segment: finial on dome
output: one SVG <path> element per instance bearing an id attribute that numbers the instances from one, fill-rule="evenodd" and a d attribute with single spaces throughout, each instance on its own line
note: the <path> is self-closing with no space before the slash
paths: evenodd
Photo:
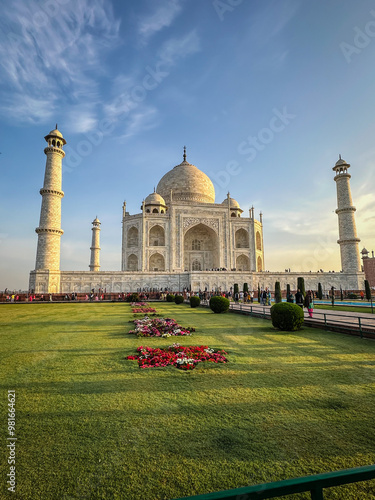
<path id="1" fill-rule="evenodd" d="M 58 129 L 58 126 L 56 122 L 56 127 L 54 128 Z"/>
<path id="2" fill-rule="evenodd" d="M 186 146 L 184 146 L 184 149 L 183 160 L 186 161 Z"/>
<path id="3" fill-rule="evenodd" d="M 155 185 L 154 187 L 154 194 L 156 192 Z"/>
<path id="4" fill-rule="evenodd" d="M 339 154 L 339 160 L 343 159 L 341 158 L 341 154 Z"/>

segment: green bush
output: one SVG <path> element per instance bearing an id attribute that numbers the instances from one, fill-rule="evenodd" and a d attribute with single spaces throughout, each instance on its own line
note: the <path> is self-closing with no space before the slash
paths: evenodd
<path id="1" fill-rule="evenodd" d="M 321 283 L 318 283 L 318 299 L 321 300 L 322 300 L 323 296 L 322 286 Z"/>
<path id="2" fill-rule="evenodd" d="M 357 294 L 353 293 L 349 293 L 348 296 L 349 299 L 358 299 L 358 298 Z"/>
<path id="3" fill-rule="evenodd" d="M 209 303 L 211 310 L 215 313 L 220 313 L 227 312 L 229 309 L 229 301 L 227 298 L 220 296 L 214 296 L 210 298 L 210 302 Z"/>
<path id="4" fill-rule="evenodd" d="M 365 292 L 366 300 L 370 301 L 371 299 L 371 291 L 370 286 L 368 280 L 365 280 Z"/>
<path id="5" fill-rule="evenodd" d="M 305 289 L 305 282 L 303 277 L 298 277 L 297 280 L 297 289 L 301 289 L 300 290 L 302 294 L 304 298 L 306 294 Z"/>
<path id="6" fill-rule="evenodd" d="M 304 320 L 303 309 L 299 306 L 295 304 L 289 303 L 276 303 L 271 308 L 271 317 L 273 326 L 281 330 L 286 331 L 292 331 L 299 330 Z"/>
<path id="7" fill-rule="evenodd" d="M 174 299 L 174 302 L 177 304 L 182 304 L 184 301 L 184 297 L 181 295 L 176 295 Z"/>
<path id="8" fill-rule="evenodd" d="M 139 297 L 138 293 L 133 293 L 131 294 L 126 297 L 126 301 L 129 302 L 139 302 Z"/>
<path id="9" fill-rule="evenodd" d="M 281 303 L 282 301 L 282 296 L 280 283 L 281 282 L 277 281 L 275 283 L 275 303 Z"/>
<path id="10" fill-rule="evenodd" d="M 243 286 L 243 290 L 244 294 L 246 292 L 247 294 L 249 290 L 248 287 L 248 283 L 244 283 Z"/>
<path id="11" fill-rule="evenodd" d="M 258 283 L 258 291 L 257 289 L 258 293 L 258 302 L 260 303 L 261 302 L 260 291 L 260 286 Z"/>
<path id="12" fill-rule="evenodd" d="M 166 299 L 167 302 L 174 302 L 175 298 L 176 297 L 172 294 L 167 294 Z"/>
<path id="13" fill-rule="evenodd" d="M 190 299 L 190 304 L 191 308 L 195 308 L 199 306 L 200 304 L 200 298 L 197 296 L 191 296 Z"/>

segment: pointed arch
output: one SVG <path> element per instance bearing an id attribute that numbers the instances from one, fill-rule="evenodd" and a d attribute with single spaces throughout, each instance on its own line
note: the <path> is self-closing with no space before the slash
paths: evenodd
<path id="1" fill-rule="evenodd" d="M 137 247 L 139 243 L 138 244 L 139 238 L 139 234 L 138 229 L 134 226 L 133 226 L 128 230 L 127 235 L 127 247 Z"/>
<path id="2" fill-rule="evenodd" d="M 155 253 L 150 256 L 149 263 L 149 270 L 152 271 L 165 271 L 165 261 L 163 256 L 159 253 Z"/>
<path id="3" fill-rule="evenodd" d="M 263 271 L 263 266 L 262 259 L 259 255 L 258 257 L 257 260 L 257 271 L 259 272 Z"/>
<path id="4" fill-rule="evenodd" d="M 250 271 L 250 262 L 249 257 L 243 254 L 242 254 L 238 256 L 236 260 L 236 267 L 237 271 Z"/>
<path id="5" fill-rule="evenodd" d="M 130 271 L 138 271 L 138 258 L 135 254 L 131 254 L 128 256 L 127 265 L 127 270 Z"/>
<path id="6" fill-rule="evenodd" d="M 261 251 L 262 249 L 261 236 L 259 231 L 257 231 L 256 234 L 256 249 Z"/>
<path id="7" fill-rule="evenodd" d="M 249 233 L 245 229 L 241 228 L 236 231 L 235 236 L 235 244 L 236 248 L 249 248 Z"/>
<path id="8" fill-rule="evenodd" d="M 150 229 L 149 234 L 149 245 L 152 246 L 165 246 L 165 232 L 163 227 L 159 225 L 155 225 Z"/>

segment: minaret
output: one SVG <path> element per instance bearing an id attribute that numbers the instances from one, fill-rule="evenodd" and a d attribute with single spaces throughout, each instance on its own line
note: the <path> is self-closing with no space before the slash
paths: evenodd
<path id="1" fill-rule="evenodd" d="M 91 252 L 90 265 L 89 264 L 90 271 L 99 271 L 100 265 L 100 226 L 101 224 L 98 218 L 96 217 L 92 224 L 93 225 L 92 230 L 92 245 L 90 248 Z"/>
<path id="2" fill-rule="evenodd" d="M 347 172 L 350 165 L 345 162 L 340 155 L 338 160 L 333 168 L 336 174 L 334 178 L 336 182 L 337 192 L 337 208 L 336 212 L 338 216 L 339 230 L 339 238 L 338 243 L 340 247 L 342 271 L 348 273 L 355 273 L 361 271 L 359 248 L 358 244 L 360 240 L 357 235 L 355 219 L 355 214 L 356 209 L 353 205 L 350 186 L 350 182 L 351 175 Z"/>
<path id="3" fill-rule="evenodd" d="M 60 239 L 63 232 L 61 228 L 61 200 L 65 194 L 61 191 L 62 183 L 62 163 L 65 153 L 61 147 L 67 143 L 57 128 L 53 130 L 44 138 L 49 145 L 43 150 L 47 157 L 45 171 L 44 184 L 40 192 L 42 199 L 39 227 L 35 230 L 38 235 L 38 241 L 35 270 L 51 270 L 58 271 L 60 267 Z"/>

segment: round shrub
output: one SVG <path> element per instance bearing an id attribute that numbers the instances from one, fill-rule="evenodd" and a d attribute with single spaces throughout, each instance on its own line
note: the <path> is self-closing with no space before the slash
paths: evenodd
<path id="1" fill-rule="evenodd" d="M 174 300 L 176 304 L 182 304 L 184 301 L 184 297 L 181 295 L 176 295 Z"/>
<path id="2" fill-rule="evenodd" d="M 278 303 L 274 304 L 271 308 L 271 317 L 273 326 L 281 330 L 286 331 L 294 331 L 300 329 L 304 319 L 303 309 L 299 306 L 294 303 Z"/>
<path id="3" fill-rule="evenodd" d="M 348 296 L 349 299 L 358 299 L 358 295 L 354 293 L 349 293 Z"/>
<path id="4" fill-rule="evenodd" d="M 210 298 L 210 302 L 209 303 L 211 310 L 215 313 L 220 313 L 227 312 L 229 309 L 229 301 L 227 298 L 220 296 L 214 296 Z"/>
<path id="5" fill-rule="evenodd" d="M 172 294 L 167 294 L 166 299 L 167 302 L 174 302 L 175 298 L 176 297 Z"/>
<path id="6" fill-rule="evenodd" d="M 132 293 L 126 297 L 126 301 L 129 302 L 139 302 L 139 297 L 138 293 Z"/>
<path id="7" fill-rule="evenodd" d="M 200 304 L 200 298 L 197 296 L 191 296 L 190 299 L 190 304 L 191 308 L 195 308 L 199 306 Z"/>

